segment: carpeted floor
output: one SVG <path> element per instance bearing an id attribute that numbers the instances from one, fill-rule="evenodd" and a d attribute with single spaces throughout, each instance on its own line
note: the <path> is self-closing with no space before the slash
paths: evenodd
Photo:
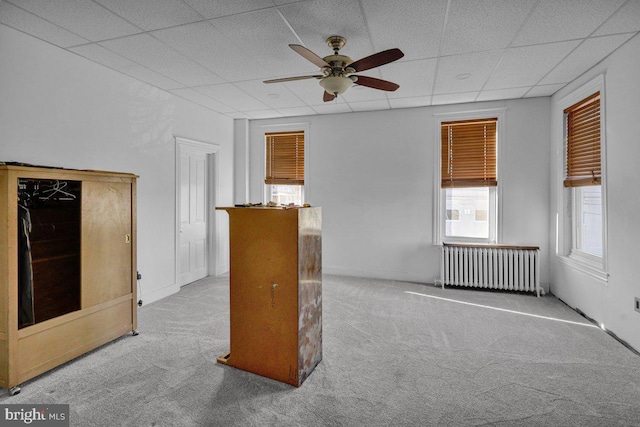
<path id="1" fill-rule="evenodd" d="M 640 426 L 640 358 L 554 298 L 453 288 L 441 289 L 429 285 L 325 275 L 323 286 L 323 361 L 299 389 L 216 363 L 214 359 L 229 349 L 228 277 L 206 279 L 185 287 L 177 294 L 139 309 L 139 337 L 128 335 L 22 385 L 22 393 L 11 398 L 6 391 L 0 396 L 0 403 L 70 403 L 72 426 L 531 426 Z"/>

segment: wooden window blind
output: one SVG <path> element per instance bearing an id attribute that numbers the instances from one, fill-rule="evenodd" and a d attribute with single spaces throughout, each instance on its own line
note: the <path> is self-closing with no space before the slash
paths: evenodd
<path id="1" fill-rule="evenodd" d="M 266 133 L 266 171 L 265 184 L 294 185 L 304 185 L 304 131 Z"/>
<path id="2" fill-rule="evenodd" d="M 497 118 L 487 118 L 489 119 L 442 122 L 441 127 L 441 188 L 472 187 L 497 187 Z"/>
<path id="3" fill-rule="evenodd" d="M 564 110 L 566 121 L 566 158 L 564 187 L 570 187 L 601 185 L 601 127 L 600 104 L 600 93 L 598 92 Z"/>

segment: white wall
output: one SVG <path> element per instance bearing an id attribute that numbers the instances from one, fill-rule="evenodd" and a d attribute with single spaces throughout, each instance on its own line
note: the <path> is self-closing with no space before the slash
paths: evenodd
<path id="1" fill-rule="evenodd" d="M 233 120 L 217 114 L 24 34 L 0 24 L 0 160 L 73 168 L 108 170 L 134 173 L 140 176 L 138 183 L 138 270 L 143 274 L 141 298 L 147 303 L 177 291 L 175 280 L 175 148 L 174 135 L 220 145 L 218 204 L 225 205 L 233 202 Z M 222 232 L 218 244 L 222 265 L 219 273 L 228 270 L 228 233 L 225 227 L 219 227 Z"/>
<path id="2" fill-rule="evenodd" d="M 309 123 L 308 145 L 306 149 L 309 165 L 306 176 L 308 204 L 323 207 L 323 267 L 325 273 L 331 273 L 432 283 L 439 274 L 440 248 L 433 245 L 434 168 L 439 160 L 434 159 L 436 147 L 440 142 L 434 129 L 434 114 L 506 107 L 504 139 L 502 143 L 500 162 L 505 166 L 500 181 L 504 243 L 537 245 L 542 248 L 543 282 L 548 282 L 548 264 L 549 112 L 550 98 L 531 99 L 409 109 L 250 121 L 249 177 L 251 202 L 262 202 L 264 150 L 263 127 L 276 124 Z M 236 157 L 236 168 L 244 169 L 245 158 Z"/>
<path id="3" fill-rule="evenodd" d="M 551 161 L 552 165 L 551 192 L 551 241 L 555 242 L 557 230 L 555 224 L 556 215 L 562 215 L 564 207 L 560 197 L 562 177 L 560 173 L 563 156 L 563 112 L 557 102 L 587 82 L 604 73 L 605 84 L 604 95 L 605 100 L 606 170 L 608 209 L 608 247 L 609 279 L 607 284 L 560 262 L 557 256 L 551 255 L 551 280 L 553 293 L 570 305 L 579 309 L 599 322 L 635 348 L 640 350 L 640 314 L 633 310 L 634 297 L 640 297 L 640 286 L 638 276 L 638 238 L 640 234 L 640 223 L 637 216 L 640 211 L 640 194 L 635 186 L 640 182 L 640 169 L 636 166 L 640 158 L 640 76 L 640 37 L 636 36 L 602 62 L 553 96 L 551 126 Z"/>

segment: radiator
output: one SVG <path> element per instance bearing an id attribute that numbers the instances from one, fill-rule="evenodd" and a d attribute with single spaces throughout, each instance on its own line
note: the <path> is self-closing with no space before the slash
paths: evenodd
<path id="1" fill-rule="evenodd" d="M 526 246 L 443 244 L 441 263 L 441 286 L 449 285 L 507 290 L 536 292 L 538 298 L 541 292 L 540 283 L 540 266 L 539 247 Z"/>

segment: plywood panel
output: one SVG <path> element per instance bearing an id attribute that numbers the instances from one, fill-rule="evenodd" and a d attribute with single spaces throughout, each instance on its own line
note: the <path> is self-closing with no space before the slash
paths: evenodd
<path id="1" fill-rule="evenodd" d="M 298 266 L 299 284 L 299 290 L 298 303 L 299 307 L 298 332 L 299 353 L 298 360 L 299 380 L 301 384 L 307 378 L 322 359 L 322 246 L 321 227 L 322 221 L 320 208 L 299 209 L 298 244 L 299 262 Z"/>
<path id="2" fill-rule="evenodd" d="M 8 344 L 6 340 L 0 340 L 0 387 L 7 387 L 8 383 Z"/>
<path id="3" fill-rule="evenodd" d="M 131 318 L 131 300 L 125 300 L 120 303 L 75 319 L 38 333 L 25 336 L 18 341 L 18 358 L 19 368 L 18 383 L 25 381 L 35 376 L 126 333 L 132 329 Z"/>
<path id="4" fill-rule="evenodd" d="M 132 292 L 132 232 L 131 183 L 111 182 L 85 181 L 82 188 L 82 308 L 86 308 Z"/>
<path id="5" fill-rule="evenodd" d="M 11 277 L 11 274 L 17 274 L 17 266 L 12 269 L 14 270 L 10 275 L 10 268 L 11 260 L 16 259 L 9 254 L 15 254 L 16 247 L 10 252 L 8 244 L 9 240 L 10 230 L 9 229 L 13 223 L 9 222 L 7 205 L 9 207 L 9 196 L 8 171 L 0 171 L 0 207 L 0 242 L 3 242 L 0 246 L 0 282 L 7 283 L 15 283 L 16 278 Z M 8 292 L 6 290 L 0 297 L 0 316 L 3 318 L 0 321 L 0 332 L 7 332 L 8 323 L 6 317 L 8 316 L 7 307 Z"/>
<path id="6" fill-rule="evenodd" d="M 231 328 L 230 335 L 231 353 L 229 364 L 238 368 L 298 386 L 298 324 L 297 237 L 297 210 L 238 209 L 230 212 L 230 231 L 231 287 L 230 292 L 231 316 Z"/>

